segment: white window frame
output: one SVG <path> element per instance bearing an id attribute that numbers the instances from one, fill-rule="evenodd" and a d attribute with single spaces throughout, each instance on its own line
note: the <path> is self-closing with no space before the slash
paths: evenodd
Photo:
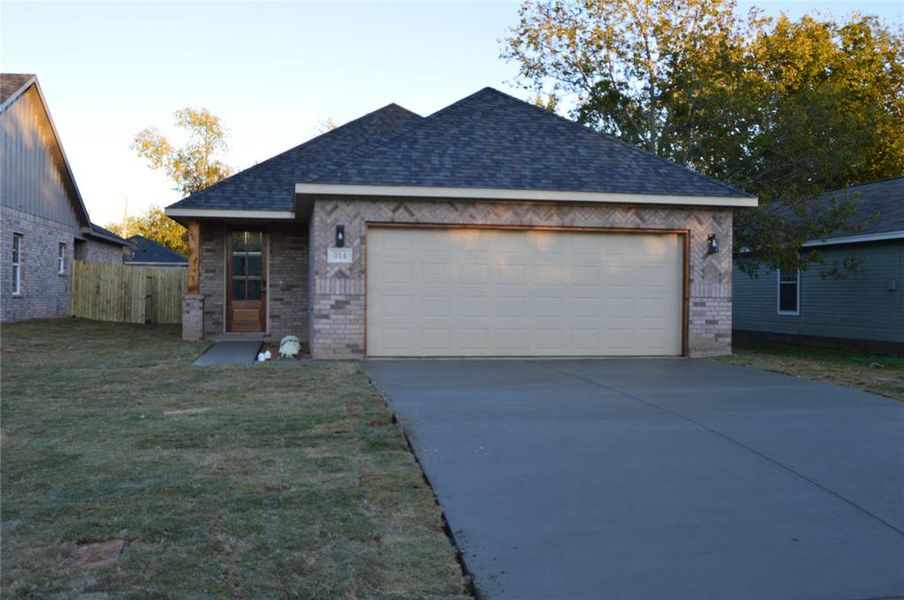
<path id="1" fill-rule="evenodd" d="M 59 242 L 58 247 L 58 274 L 62 275 L 66 274 L 66 260 L 67 244 L 64 242 Z"/>
<path id="2" fill-rule="evenodd" d="M 791 316 L 799 316 L 800 312 L 800 269 L 797 269 L 795 274 L 796 276 L 795 284 L 796 288 L 796 310 L 793 311 L 781 310 L 781 300 L 782 274 L 781 269 L 777 269 L 776 290 L 776 310 L 778 315 Z M 792 283 L 788 281 L 787 284 Z"/>
<path id="3" fill-rule="evenodd" d="M 12 295 L 17 296 L 22 295 L 22 261 L 23 235 L 18 233 L 13 233 L 12 249 L 13 253 L 11 258 L 12 272 Z"/>

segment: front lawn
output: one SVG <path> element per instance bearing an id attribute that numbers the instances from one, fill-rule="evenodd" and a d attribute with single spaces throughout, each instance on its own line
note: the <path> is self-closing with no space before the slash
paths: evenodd
<path id="1" fill-rule="evenodd" d="M 736 341 L 733 345 L 734 355 L 717 359 L 730 363 L 783 373 L 800 377 L 859 388 L 900 400 L 904 400 L 904 356 L 894 356 L 880 355 L 854 350 L 815 347 L 767 341 Z"/>
<path id="2" fill-rule="evenodd" d="M 2 596 L 68 596 L 92 593 L 138 597 L 460 598 L 468 595 L 453 547 L 443 532 L 441 513 L 390 412 L 362 372 L 353 364 L 303 365 L 277 362 L 243 367 L 190 367 L 203 345 L 182 343 L 175 327 L 117 325 L 60 319 L 2 326 L 2 409 Z M 73 561 L 77 544 L 122 539 L 128 543 L 115 564 L 87 569 Z"/>

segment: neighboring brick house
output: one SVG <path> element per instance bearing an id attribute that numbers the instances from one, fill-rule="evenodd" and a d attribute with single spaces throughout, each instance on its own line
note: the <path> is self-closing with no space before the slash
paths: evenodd
<path id="1" fill-rule="evenodd" d="M 754 197 L 488 87 L 425 118 L 392 104 L 304 143 L 168 207 L 165 213 L 189 227 L 189 291 L 183 306 L 183 337 L 276 337 L 293 333 L 308 342 L 314 357 L 353 358 L 370 356 L 709 355 L 731 352 L 731 245 L 733 210 L 757 205 Z"/>
<path id="2" fill-rule="evenodd" d="M 734 330 L 745 337 L 761 337 L 823 345 L 860 347 L 889 352 L 904 353 L 904 176 L 866 183 L 824 193 L 810 202 L 828 207 L 833 202 L 855 201 L 856 207 L 849 227 L 824 239 L 810 240 L 803 245 L 802 251 L 818 250 L 825 262 L 806 270 L 789 273 L 762 268 L 754 278 L 736 269 L 735 275 Z M 839 278 L 825 275 L 822 270 L 855 258 L 858 269 Z"/>
<path id="3" fill-rule="evenodd" d="M 36 77 L 24 74 L 0 74 L 0 214 L 0 257 L 0 321 L 68 316 L 71 284 L 71 265 L 74 258 L 99 262 L 121 262 L 124 240 L 91 223 L 67 160 Z"/>

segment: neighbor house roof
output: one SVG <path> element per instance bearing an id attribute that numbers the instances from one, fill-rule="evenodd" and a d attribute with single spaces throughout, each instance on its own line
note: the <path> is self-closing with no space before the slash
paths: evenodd
<path id="1" fill-rule="evenodd" d="M 855 202 L 854 213 L 850 221 L 850 227 L 837 231 L 827 238 L 808 242 L 804 246 L 814 246 L 844 243 L 852 243 L 904 238 L 904 175 L 826 192 L 811 201 L 827 209 L 834 202 L 841 203 L 851 200 Z"/>
<path id="2" fill-rule="evenodd" d="M 128 242 L 131 247 L 131 252 L 124 262 L 131 263 L 177 265 L 187 265 L 188 260 L 187 257 L 164 245 L 140 235 L 134 235 L 128 238 Z"/>
<path id="3" fill-rule="evenodd" d="M 488 87 L 424 118 L 393 104 L 316 138 L 166 208 L 170 216 L 187 216 L 194 209 L 213 211 L 276 211 L 285 216 L 294 214 L 294 194 L 422 195 L 426 196 L 506 198 L 506 192 L 514 199 L 593 199 L 591 195 L 607 195 L 606 201 L 629 201 L 649 198 L 667 203 L 700 203 L 701 196 L 721 205 L 755 205 L 755 199 L 748 194 L 496 90 Z"/>
<path id="4" fill-rule="evenodd" d="M 129 242 L 116 234 L 94 223 L 90 223 L 90 229 L 83 229 L 83 234 L 99 241 L 121 246 L 126 246 Z"/>
<path id="5" fill-rule="evenodd" d="M 36 77 L 34 74 L 24 74 L 4 73 L 0 75 L 0 104 L 4 104 L 14 96 L 19 96 Z"/>

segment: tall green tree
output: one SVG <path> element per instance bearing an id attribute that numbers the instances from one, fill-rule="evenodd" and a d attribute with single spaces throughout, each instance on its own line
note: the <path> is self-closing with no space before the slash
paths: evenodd
<path id="1" fill-rule="evenodd" d="M 503 44 L 503 56 L 518 63 L 521 82 L 537 96 L 573 99 L 572 118 L 757 195 L 765 209 L 738 212 L 735 245 L 755 250 L 741 257 L 741 267 L 754 273 L 759 265 L 806 268 L 824 261 L 817 251 L 800 254 L 800 243 L 847 226 L 856 198 L 820 210 L 806 200 L 824 190 L 904 173 L 904 47 L 901 33 L 889 30 L 875 18 L 855 15 L 843 22 L 808 15 L 794 22 L 787 18 L 765 19 L 756 11 L 739 16 L 734 0 L 527 0 L 521 8 L 519 21 Z"/>
<path id="2" fill-rule="evenodd" d="M 123 222 L 108 224 L 104 227 L 122 237 L 127 238 L 133 235 L 141 235 L 164 245 L 187 256 L 189 252 L 187 237 L 187 229 L 167 216 L 161 207 L 152 204 L 145 213 L 126 217 Z"/>
<path id="3" fill-rule="evenodd" d="M 139 156 L 146 159 L 152 168 L 164 170 L 173 183 L 176 189 L 186 196 L 200 191 L 218 182 L 232 173 L 231 167 L 215 157 L 219 154 L 223 153 L 228 149 L 226 141 L 227 132 L 222 126 L 219 118 L 209 112 L 206 108 L 198 110 L 190 108 L 185 108 L 174 113 L 176 127 L 184 131 L 188 139 L 182 146 L 176 147 L 154 127 L 146 128 L 135 136 L 131 147 Z"/>

